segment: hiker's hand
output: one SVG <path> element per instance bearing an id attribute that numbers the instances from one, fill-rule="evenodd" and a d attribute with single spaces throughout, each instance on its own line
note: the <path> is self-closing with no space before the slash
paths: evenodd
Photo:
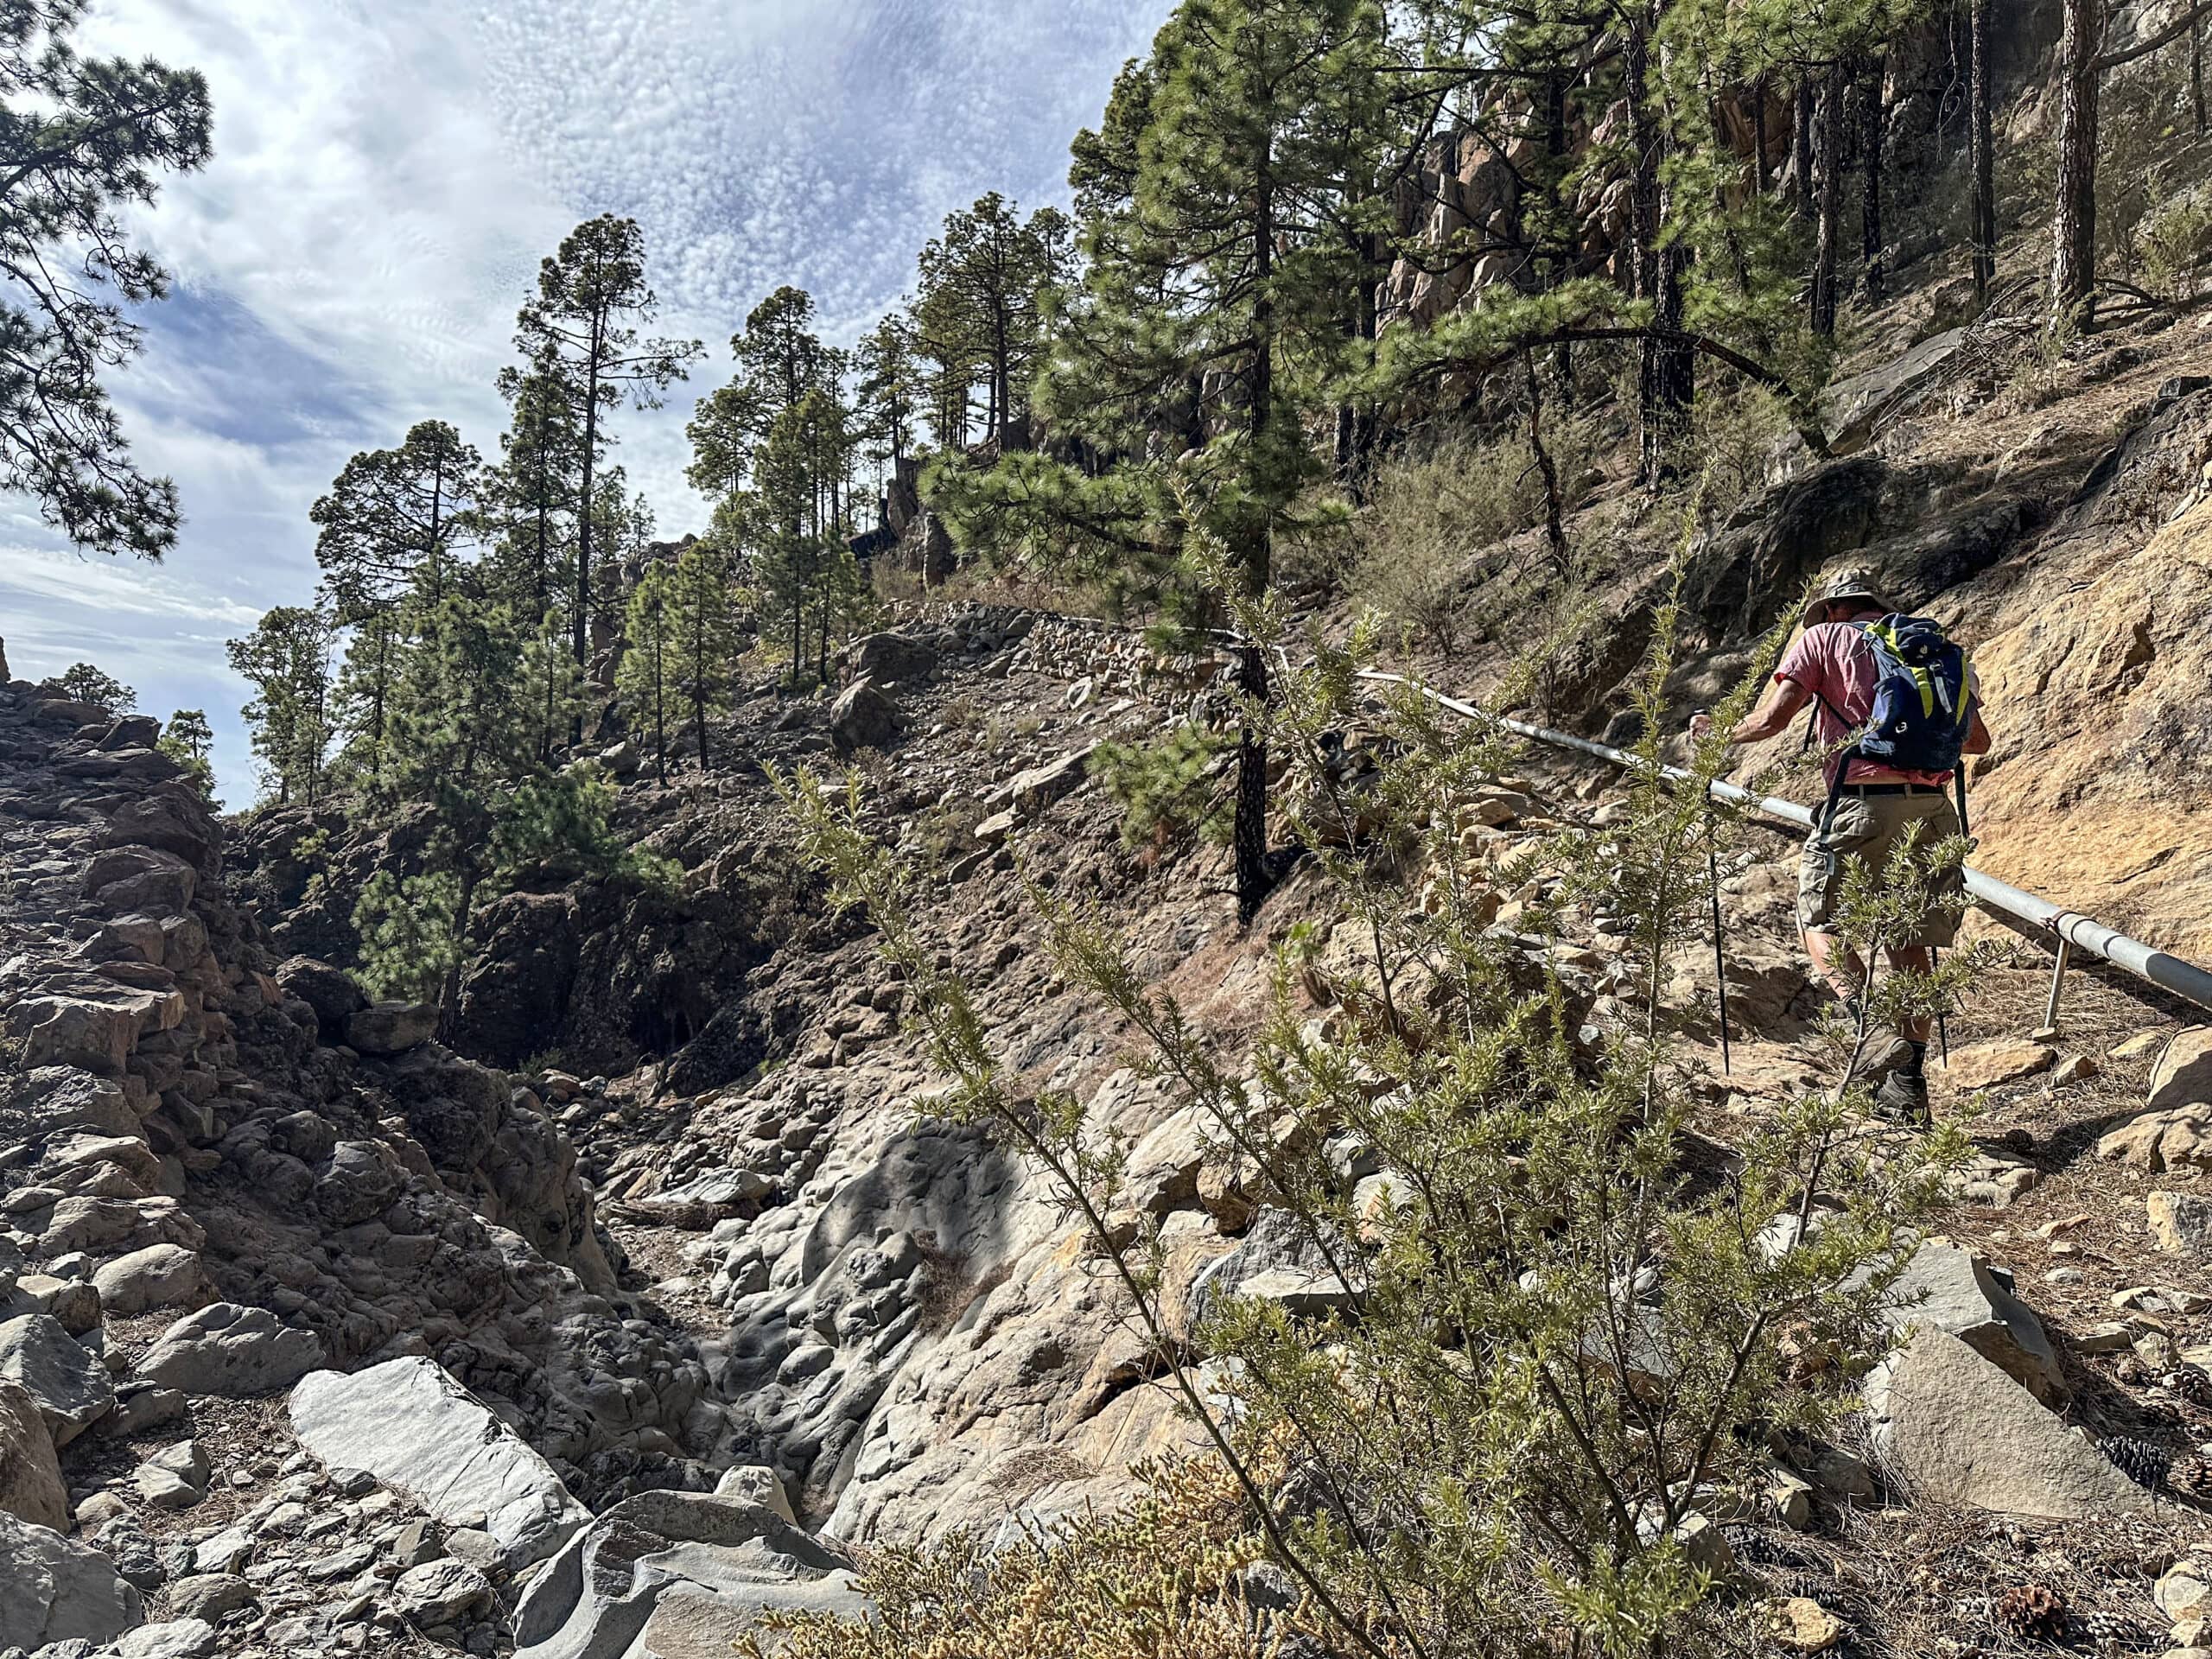
<path id="1" fill-rule="evenodd" d="M 1688 725 L 1688 734 L 1694 741 L 1702 742 L 1712 734 L 1713 724 L 1711 715 L 1706 712 L 1700 711 L 1692 715 Z"/>

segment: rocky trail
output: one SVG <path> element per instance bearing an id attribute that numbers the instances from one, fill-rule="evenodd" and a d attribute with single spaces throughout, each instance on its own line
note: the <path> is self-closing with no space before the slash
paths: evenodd
<path id="1" fill-rule="evenodd" d="M 763 768 L 853 759 L 876 827 L 937 870 L 924 919 L 969 976 L 1015 1070 L 1075 1091 L 1130 1143 L 1130 1202 L 1160 1221 L 1174 1333 L 1219 1290 L 1308 1299 L 1263 1195 L 1210 1155 L 1205 1128 L 1137 1067 L 1132 1037 L 1056 974 L 1021 880 L 1102 906 L 1233 1058 L 1266 1000 L 1272 946 L 1303 924 L 1356 948 L 1313 870 L 1295 868 L 1248 937 L 1231 925 L 1222 855 L 1132 851 L 1088 763 L 1099 741 L 1144 734 L 1224 697 L 1221 662 L 1160 654 L 1122 629 L 974 603 L 919 608 L 853 648 L 836 699 L 748 698 L 709 772 L 658 787 L 633 749 L 617 749 L 623 826 L 686 871 L 680 899 L 589 887 L 505 899 L 447 1048 L 424 1009 L 368 1004 L 341 971 L 345 874 L 394 849 L 340 849 L 310 881 L 311 813 L 273 811 L 234 835 L 208 816 L 136 718 L 116 721 L 23 681 L 0 685 L 0 1656 L 518 1653 L 560 1658 L 724 1653 L 764 1605 L 859 1606 L 849 1571 L 870 1544 L 1039 1522 L 1125 1494 L 1132 1462 L 1193 1440 L 1080 1238 L 1038 1178 L 976 1131 L 935 1116 L 904 986 L 857 924 L 825 918 Z M 2059 1598 L 2045 1634 L 2088 1651 L 2194 1647 L 2212 1610 L 2212 1032 L 2120 977 L 2077 969 L 2056 1031 L 2039 1034 L 2050 959 L 2017 941 L 1950 1027 L 1936 1109 L 1967 1117 L 1977 1153 L 1910 1272 L 1917 1334 L 1878 1376 L 1855 1439 L 1776 1446 L 1770 1484 L 1709 1516 L 1714 1560 L 1798 1610 L 1804 1641 L 1872 1655 L 2031 1650 L 2002 1604 L 2028 1585 Z M 1666 996 L 1689 1034 L 1716 1157 L 1747 1113 L 1838 1070 L 1794 936 L 1794 842 L 1756 830 L 1723 878 L 1733 1064 L 1721 1069 L 1709 951 L 1686 951 Z M 2179 586 L 2201 555 L 2212 393 L 2145 397 L 2127 454 L 2036 544 L 2067 593 L 2094 536 L 2124 633 L 2145 583 Z M 2024 552 L 1966 580 L 2012 582 L 1992 681 L 2045 717 L 1993 760 L 1989 849 L 2017 860 L 2049 762 L 2018 765 L 2110 674 L 2051 666 L 2023 595 L 2040 579 Z M 1467 853 L 1494 870 L 1569 824 L 1602 831 L 1618 809 L 1618 777 L 1535 750 L 1465 803 Z M 1520 932 L 1542 880 L 1496 892 L 1498 937 L 1560 977 L 1592 1041 L 1620 1009 L 1622 938 L 1601 912 L 1568 910 L 1556 938 Z M 2125 691 L 2166 719 L 2192 659 L 2160 608 L 2151 650 L 2120 654 Z M 1341 1135 L 1326 1150 L 1356 1201 L 1388 1190 L 1367 1149 Z M 2109 816 L 2120 768 L 2072 785 Z M 1759 558 L 1763 531 L 1721 540 L 1719 557 Z M 2183 834 L 2149 892 L 2204 850 Z M 1905 561 L 1933 541 L 1859 540 Z"/>

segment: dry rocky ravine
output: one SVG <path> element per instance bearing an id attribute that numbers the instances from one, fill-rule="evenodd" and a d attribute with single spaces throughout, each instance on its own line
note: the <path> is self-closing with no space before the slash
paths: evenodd
<path id="1" fill-rule="evenodd" d="M 908 994 L 856 925 L 812 916 L 746 979 L 742 1003 L 671 1059 L 613 1077 L 495 1071 L 440 1047 L 422 1010 L 367 1005 L 340 972 L 272 949 L 265 919 L 233 901 L 218 826 L 150 747 L 153 732 L 0 675 L 0 998 L 8 1050 L 0 1147 L 0 1654 L 164 1656 L 468 1651 L 556 1656 L 722 1652 L 762 1605 L 854 1606 L 852 1551 L 1114 1500 L 1133 1460 L 1192 1440 L 1093 1263 L 1036 1177 L 976 1131 L 930 1116 L 933 1080 L 901 1024 Z M 2212 1594 L 2212 1531 L 2191 1497 L 2212 1433 L 2212 1038 L 2108 976 L 2075 973 L 2057 1033 L 2035 1041 L 2048 962 L 2023 944 L 1953 1025 L 1938 1109 L 1978 1099 L 1978 1159 L 1911 1271 L 1917 1332 L 1870 1388 L 1864 1432 L 1846 1445 L 1779 1447 L 1770 1485 L 1718 1517 L 1719 1555 L 1820 1639 L 1872 1654 L 2010 1650 L 2027 1589 L 2050 1592 L 2052 1639 L 2128 1651 L 2196 1645 Z M 927 919 L 971 976 L 1016 1068 L 1072 1087 L 1131 1140 L 1133 1198 L 1160 1219 L 1176 1319 L 1196 1287 L 1255 1280 L 1271 1247 L 1264 1207 L 1205 1160 L 1200 1126 L 1128 1065 L 1127 1036 L 1054 974 L 1014 868 L 1118 912 L 1148 969 L 1235 1046 L 1265 999 L 1268 946 L 1295 922 L 1332 922 L 1319 881 L 1295 871 L 1249 938 L 1232 928 L 1216 858 L 1132 855 L 1084 759 L 1102 736 L 1149 728 L 1214 692 L 1218 664 L 1159 657 L 1120 631 L 972 607 L 917 615 L 853 653 L 861 687 L 832 704 L 749 700 L 711 785 L 626 786 L 625 817 L 670 846 L 773 837 L 778 809 L 756 763 L 858 750 L 879 825 L 942 867 Z M 1726 879 L 1734 1065 L 1705 1041 L 1707 1133 L 1831 1070 L 1790 930 L 1791 843 L 1756 838 Z M 1614 779 L 1536 755 L 1471 805 L 1499 852 L 1567 822 L 1604 825 Z M 1580 915 L 1566 945 L 1531 938 L 1594 1023 L 1607 1018 L 1620 963 L 1604 917 Z M 1693 952 L 1668 995 L 1710 1039 L 1711 959 Z M 687 880 L 735 879 L 696 855 Z"/>

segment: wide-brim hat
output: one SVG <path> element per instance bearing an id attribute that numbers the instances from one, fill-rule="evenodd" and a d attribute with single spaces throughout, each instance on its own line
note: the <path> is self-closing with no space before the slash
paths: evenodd
<path id="1" fill-rule="evenodd" d="M 1872 607 L 1887 613 L 1891 607 L 1874 583 L 1871 574 L 1864 570 L 1848 570 L 1822 582 L 1808 600 L 1800 620 L 1804 626 L 1811 626 L 1817 621 L 1820 612 L 1828 605 L 1851 599 L 1865 600 Z"/>

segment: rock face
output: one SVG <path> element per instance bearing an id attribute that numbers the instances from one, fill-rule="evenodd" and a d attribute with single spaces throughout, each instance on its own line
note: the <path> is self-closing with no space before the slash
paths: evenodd
<path id="1" fill-rule="evenodd" d="M 539 1560 L 559 1548 L 588 1516 L 548 1464 L 433 1361 L 402 1357 L 349 1376 L 325 1370 L 302 1379 L 289 1400 L 290 1418 L 302 1444 L 328 1465 L 362 1469 L 412 1497 L 432 1516 L 454 1522 L 478 1514 L 510 1567 Z"/>
<path id="2" fill-rule="evenodd" d="M 627 1500 L 592 1522 L 534 1578 L 515 1611 L 516 1652 L 531 1659 L 625 1659 L 630 1655 L 728 1652 L 768 1607 L 817 1610 L 861 1618 L 869 1611 L 867 1599 L 850 1586 L 850 1560 L 794 1527 L 766 1507 L 702 1495 L 652 1491 Z"/>
<path id="3" fill-rule="evenodd" d="M 1959 1338 L 1925 1326 L 1870 1377 L 1865 1392 L 1876 1448 L 1914 1491 L 1936 1500 L 2006 1513 L 2067 1521 L 2152 1511 L 2153 1499 L 2114 1467 L 2086 1438 L 2070 1429 L 2024 1389 Z"/>
<path id="4" fill-rule="evenodd" d="M 0 1647 L 35 1649 L 50 1643 L 76 1642 L 97 1644 L 110 1641 L 141 1619 L 144 1605 L 139 1592 L 119 1576 L 111 1558 L 42 1526 L 28 1523 L 8 1513 L 0 1515 Z"/>
<path id="5" fill-rule="evenodd" d="M 438 1009 L 429 1005 L 385 1001 L 363 1009 L 346 1019 L 346 1041 L 363 1055 L 389 1057 L 403 1054 L 428 1042 L 435 1033 L 438 1021 Z"/>

